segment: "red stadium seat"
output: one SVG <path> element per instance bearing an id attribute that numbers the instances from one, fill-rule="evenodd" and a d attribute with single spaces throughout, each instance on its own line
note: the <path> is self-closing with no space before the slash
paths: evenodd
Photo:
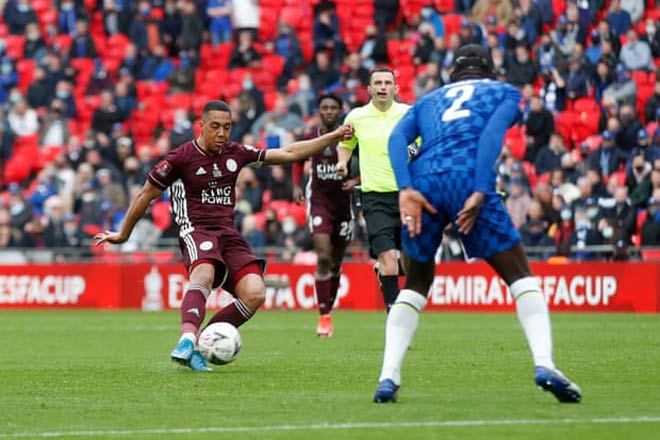
<path id="1" fill-rule="evenodd" d="M 443 13 L 447 13 L 454 12 L 455 8 L 454 0 L 435 0 L 434 2 L 435 8 L 438 12 Z"/>
<path id="2" fill-rule="evenodd" d="M 28 88 L 32 82 L 34 69 L 36 65 L 35 60 L 27 59 L 23 59 L 18 61 L 16 66 L 16 70 L 18 74 L 18 83 L 19 87 L 23 93 L 27 93 Z"/>
<path id="3" fill-rule="evenodd" d="M 463 18 L 460 14 L 445 14 L 441 16 L 442 20 L 445 27 L 445 36 L 447 37 L 453 34 L 457 34 L 460 30 Z"/>
<path id="4" fill-rule="evenodd" d="M 53 47 L 61 53 L 69 53 L 73 40 L 73 38 L 69 35 L 63 34 L 59 34 L 61 35 L 56 35 L 53 39 Z"/>
<path id="5" fill-rule="evenodd" d="M 191 103 L 191 95 L 187 93 L 175 93 L 166 97 L 166 107 L 170 109 L 184 109 L 189 110 Z"/>
<path id="6" fill-rule="evenodd" d="M 25 36 L 21 35 L 8 35 L 4 37 L 6 48 L 6 53 L 8 57 L 17 60 L 23 59 L 24 55 Z"/>
<path id="7" fill-rule="evenodd" d="M 264 97 L 265 107 L 267 111 L 273 110 L 275 106 L 275 102 L 277 101 L 279 94 L 277 91 L 270 91 L 272 92 L 268 92 L 264 93 Z"/>
<path id="8" fill-rule="evenodd" d="M 32 8 L 35 12 L 38 17 L 39 17 L 45 12 L 51 9 L 52 8 L 52 4 L 51 0 L 31 0 L 30 4 Z"/>

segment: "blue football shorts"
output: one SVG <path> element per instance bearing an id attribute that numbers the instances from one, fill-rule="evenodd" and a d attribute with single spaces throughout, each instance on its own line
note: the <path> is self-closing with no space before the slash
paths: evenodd
<path id="1" fill-rule="evenodd" d="M 465 201 L 473 193 L 474 177 L 464 172 L 448 172 L 446 173 L 413 177 L 413 187 L 421 192 L 438 211 L 434 216 L 425 210 L 422 219 L 422 233 L 411 239 L 405 224 L 402 229 L 402 247 L 408 256 L 420 262 L 427 262 L 433 259 L 442 240 L 443 232 L 447 225 L 453 224 Z M 468 235 L 459 234 L 469 257 L 484 259 L 507 250 L 519 243 L 521 239 L 519 234 L 512 222 L 500 195 L 494 192 L 488 192 L 473 228 Z"/>

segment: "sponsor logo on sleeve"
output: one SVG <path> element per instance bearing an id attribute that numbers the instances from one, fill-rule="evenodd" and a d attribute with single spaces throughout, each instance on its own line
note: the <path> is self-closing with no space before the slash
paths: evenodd
<path id="1" fill-rule="evenodd" d="M 164 160 L 162 161 L 156 165 L 155 169 L 155 173 L 159 176 L 163 178 L 165 178 L 169 175 L 172 170 L 172 166 L 168 161 Z"/>

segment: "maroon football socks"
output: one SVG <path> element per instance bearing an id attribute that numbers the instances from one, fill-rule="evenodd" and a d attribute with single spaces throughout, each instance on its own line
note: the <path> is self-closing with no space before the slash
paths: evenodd
<path id="1" fill-rule="evenodd" d="M 181 329 L 182 333 L 197 333 L 205 317 L 206 311 L 206 297 L 203 292 L 203 286 L 191 285 L 185 294 L 184 298 L 181 305 Z"/>
<path id="2" fill-rule="evenodd" d="M 320 315 L 326 315 L 332 311 L 334 300 L 334 296 L 332 288 L 333 286 L 333 278 L 330 272 L 322 275 L 317 273 L 315 280 L 315 288 Z"/>
<path id="3" fill-rule="evenodd" d="M 238 328 L 252 317 L 253 313 L 240 299 L 236 298 L 234 302 L 223 308 L 212 317 L 207 325 L 219 322 L 226 322 Z"/>

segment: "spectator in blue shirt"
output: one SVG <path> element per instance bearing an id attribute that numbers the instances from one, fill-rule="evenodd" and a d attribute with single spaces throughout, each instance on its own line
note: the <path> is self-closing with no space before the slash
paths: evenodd
<path id="1" fill-rule="evenodd" d="M 231 19 L 232 7 L 231 0 L 208 0 L 206 12 L 210 20 L 209 28 L 212 44 L 215 46 L 222 43 L 230 42 L 232 38 L 232 26 Z"/>
<path id="2" fill-rule="evenodd" d="M 629 13 L 625 10 L 621 8 L 621 0 L 612 0 L 610 5 L 610 9 L 607 18 L 612 30 L 617 36 L 624 35 L 632 26 L 632 21 Z"/>

